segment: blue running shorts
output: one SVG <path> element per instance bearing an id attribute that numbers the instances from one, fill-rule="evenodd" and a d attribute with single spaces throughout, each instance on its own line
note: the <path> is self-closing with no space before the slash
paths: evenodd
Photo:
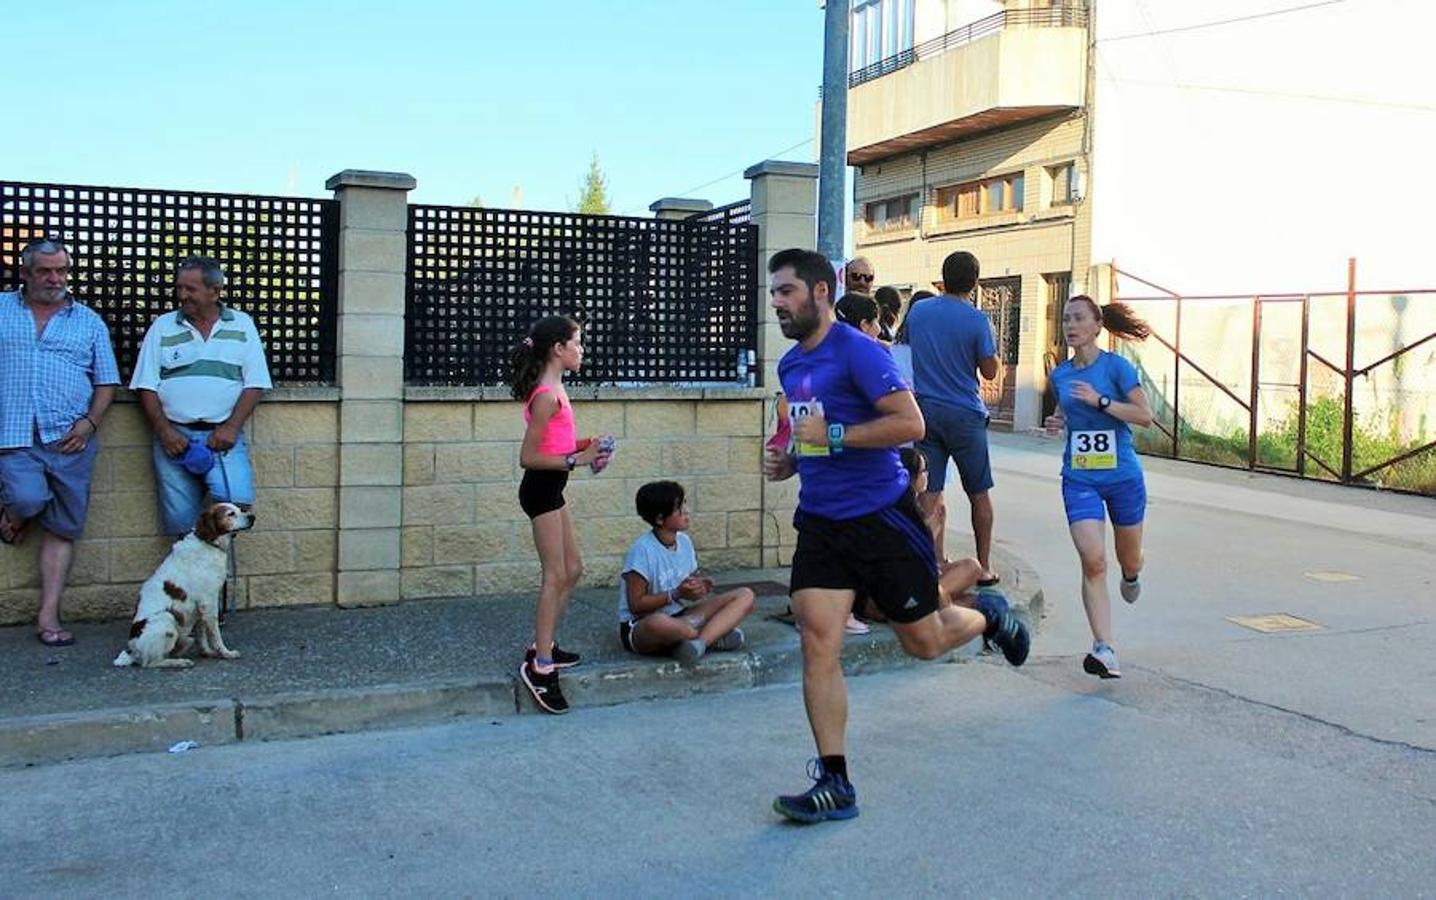
<path id="1" fill-rule="evenodd" d="M 1109 517 L 1114 526 L 1125 527 L 1134 526 L 1143 523 L 1147 498 L 1144 478 L 1140 475 L 1134 478 L 1105 484 L 1090 484 L 1072 481 L 1066 478 L 1062 479 L 1062 493 L 1069 525 L 1082 520 L 1102 520 Z"/>

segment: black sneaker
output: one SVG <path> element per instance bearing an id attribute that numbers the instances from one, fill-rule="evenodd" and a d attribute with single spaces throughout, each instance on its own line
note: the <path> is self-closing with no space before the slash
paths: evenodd
<path id="1" fill-rule="evenodd" d="M 555 668 L 561 669 L 575 667 L 582 662 L 580 654 L 562 649 L 555 643 L 552 650 L 552 661 Z M 532 663 L 537 655 L 535 650 L 532 646 L 525 651 L 525 662 Z"/>
<path id="2" fill-rule="evenodd" d="M 805 824 L 812 824 L 831 819 L 850 819 L 859 816 L 854 786 L 844 777 L 826 772 L 820 760 L 814 759 L 808 763 L 808 774 L 816 783 L 802 795 L 780 796 L 773 802 L 773 809 L 788 819 Z"/>
<path id="3" fill-rule="evenodd" d="M 569 709 L 569 705 L 564 696 L 561 689 L 557 670 L 545 674 L 536 671 L 527 659 L 520 667 L 520 678 L 531 694 L 537 704 L 543 711 L 557 715 L 566 713 Z"/>
<path id="4" fill-rule="evenodd" d="M 1022 666 L 1030 652 L 1030 634 L 1025 624 L 1012 612 L 1004 595 L 998 590 L 991 588 L 983 588 L 978 591 L 976 607 L 988 620 L 988 628 L 984 635 L 984 646 L 996 646 L 1012 666 Z"/>

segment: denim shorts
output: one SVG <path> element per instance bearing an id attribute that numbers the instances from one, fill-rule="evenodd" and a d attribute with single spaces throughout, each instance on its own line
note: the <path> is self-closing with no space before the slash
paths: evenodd
<path id="1" fill-rule="evenodd" d="M 55 443 L 41 444 L 37 438 L 31 447 L 0 450 L 0 505 L 7 509 L 13 518 L 26 520 L 38 517 L 38 523 L 47 531 L 72 541 L 80 538 L 87 516 L 91 477 L 99 443 L 93 436 L 82 451 L 70 454 L 60 452 Z"/>
<path id="2" fill-rule="evenodd" d="M 157 436 L 152 442 L 152 460 L 157 482 L 160 511 L 164 533 L 168 535 L 182 535 L 195 528 L 206 492 L 214 501 L 225 501 L 247 506 L 254 504 L 256 494 L 252 468 L 244 435 L 241 431 L 232 449 L 217 455 L 216 464 L 203 476 L 195 475 L 184 469 L 179 459 L 168 456 Z M 208 440 L 213 429 L 203 429 L 172 423 L 178 432 L 189 439 Z"/>
<path id="3" fill-rule="evenodd" d="M 1072 481 L 1066 478 L 1062 479 L 1062 492 L 1069 525 L 1082 520 L 1103 520 L 1109 516 L 1114 526 L 1129 527 L 1143 523 L 1147 496 L 1143 476 L 1139 475 L 1135 478 L 1103 484 L 1090 484 Z"/>
<path id="4" fill-rule="evenodd" d="M 988 415 L 973 410 L 920 401 L 919 405 L 926 424 L 926 433 L 917 446 L 926 458 L 928 474 L 928 493 L 941 492 L 945 486 L 948 459 L 955 463 L 965 492 L 970 495 L 983 493 L 991 489 L 993 485 L 988 446 Z"/>

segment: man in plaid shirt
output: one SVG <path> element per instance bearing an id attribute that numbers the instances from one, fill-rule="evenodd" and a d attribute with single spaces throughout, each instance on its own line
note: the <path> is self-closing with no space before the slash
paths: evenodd
<path id="1" fill-rule="evenodd" d="M 96 432 L 120 381 L 107 327 L 98 314 L 76 300 L 66 289 L 72 258 L 63 243 L 39 239 L 21 250 L 21 291 L 0 293 L 0 543 L 19 544 L 32 520 L 43 530 L 39 553 L 41 590 L 36 637 L 47 646 L 67 646 L 75 640 L 60 622 L 60 601 L 73 557 L 73 542 L 81 536 L 87 512 L 91 474 L 98 445 Z"/>

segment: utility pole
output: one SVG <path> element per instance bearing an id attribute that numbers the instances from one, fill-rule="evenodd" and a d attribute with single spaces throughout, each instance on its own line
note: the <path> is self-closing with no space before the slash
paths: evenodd
<path id="1" fill-rule="evenodd" d="M 825 0 L 825 16 L 818 214 L 817 250 L 835 262 L 843 257 L 845 248 L 844 196 L 846 177 L 846 133 L 850 4 L 849 0 Z"/>

